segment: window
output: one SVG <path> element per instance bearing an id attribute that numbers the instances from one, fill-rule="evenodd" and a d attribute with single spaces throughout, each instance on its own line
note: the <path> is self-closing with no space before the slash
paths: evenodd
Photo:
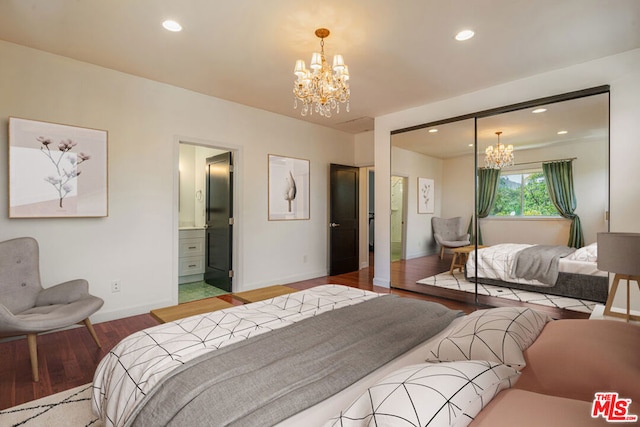
<path id="1" fill-rule="evenodd" d="M 547 190 L 543 173 L 540 169 L 535 171 L 502 173 L 499 180 L 495 201 L 490 214 L 494 216 L 558 216 L 559 214 L 551 201 Z"/>

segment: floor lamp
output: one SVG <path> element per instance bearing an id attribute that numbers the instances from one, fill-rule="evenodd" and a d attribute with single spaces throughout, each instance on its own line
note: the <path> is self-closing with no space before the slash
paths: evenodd
<path id="1" fill-rule="evenodd" d="M 597 265 L 599 270 L 611 272 L 615 274 L 611 289 L 608 296 L 604 311 L 604 316 L 610 316 L 626 318 L 626 321 L 635 320 L 640 321 L 640 316 L 630 315 L 630 295 L 631 281 L 635 281 L 640 291 L 640 233 L 613 233 L 597 233 L 598 256 Z M 619 312 L 612 312 L 611 307 L 617 291 L 620 281 L 626 279 L 627 288 L 626 297 L 626 315 Z"/>

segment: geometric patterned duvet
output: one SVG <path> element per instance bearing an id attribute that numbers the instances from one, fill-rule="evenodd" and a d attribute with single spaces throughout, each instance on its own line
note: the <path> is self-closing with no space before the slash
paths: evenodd
<path id="1" fill-rule="evenodd" d="M 203 354 L 257 335 L 280 328 L 324 312 L 351 305 L 383 295 L 368 291 L 339 285 L 324 285 L 271 299 L 194 316 L 163 324 L 132 334 L 116 345 L 100 363 L 94 376 L 92 405 L 94 413 L 103 421 L 105 427 L 124 426 L 137 405 L 159 380 L 174 369 Z"/>
<path id="2" fill-rule="evenodd" d="M 548 284 L 532 279 L 531 280 L 515 277 L 512 274 L 518 253 L 524 249 L 532 247 L 534 245 L 528 244 L 505 243 L 483 248 L 478 251 L 477 274 L 477 278 L 487 278 L 500 280 L 506 282 L 547 287 L 555 285 L 554 283 Z M 476 254 L 473 250 L 469 255 L 466 265 L 467 277 L 476 277 Z"/>

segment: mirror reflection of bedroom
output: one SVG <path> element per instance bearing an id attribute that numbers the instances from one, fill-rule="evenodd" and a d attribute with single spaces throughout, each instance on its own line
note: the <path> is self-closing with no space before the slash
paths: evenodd
<path id="1" fill-rule="evenodd" d="M 608 298 L 608 274 L 597 269 L 597 232 L 608 232 L 609 168 L 609 88 L 602 87 L 548 99 L 538 103 L 523 103 L 524 108 L 489 111 L 392 134 L 392 175 L 407 176 L 405 238 L 402 249 L 393 248 L 404 256 L 391 264 L 401 263 L 415 273 L 416 283 L 401 284 L 392 278 L 392 286 L 426 294 L 489 305 L 536 304 L 559 308 L 587 316 Z M 457 217 L 465 224 L 447 239 L 462 241 L 445 243 L 443 257 L 432 221 L 446 221 Z M 434 181 L 434 203 L 428 209 L 421 206 L 420 182 L 424 177 Z M 474 223 L 474 211 L 479 219 Z"/>

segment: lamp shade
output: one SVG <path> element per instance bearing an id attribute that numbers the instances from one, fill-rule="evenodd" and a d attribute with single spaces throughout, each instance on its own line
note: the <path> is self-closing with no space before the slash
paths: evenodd
<path id="1" fill-rule="evenodd" d="M 623 275 L 640 276 L 640 233 L 623 233 L 617 232 L 615 233 L 597 233 L 598 258 L 597 263 L 598 269 Z"/>
<path id="2" fill-rule="evenodd" d="M 305 64 L 304 60 L 297 60 L 295 66 L 294 70 L 294 74 L 300 78 L 304 77 L 306 70 Z"/>
<path id="3" fill-rule="evenodd" d="M 310 68 L 314 70 L 318 70 L 322 69 L 322 57 L 320 53 L 315 52 L 312 54 L 311 65 L 310 63 Z"/>

